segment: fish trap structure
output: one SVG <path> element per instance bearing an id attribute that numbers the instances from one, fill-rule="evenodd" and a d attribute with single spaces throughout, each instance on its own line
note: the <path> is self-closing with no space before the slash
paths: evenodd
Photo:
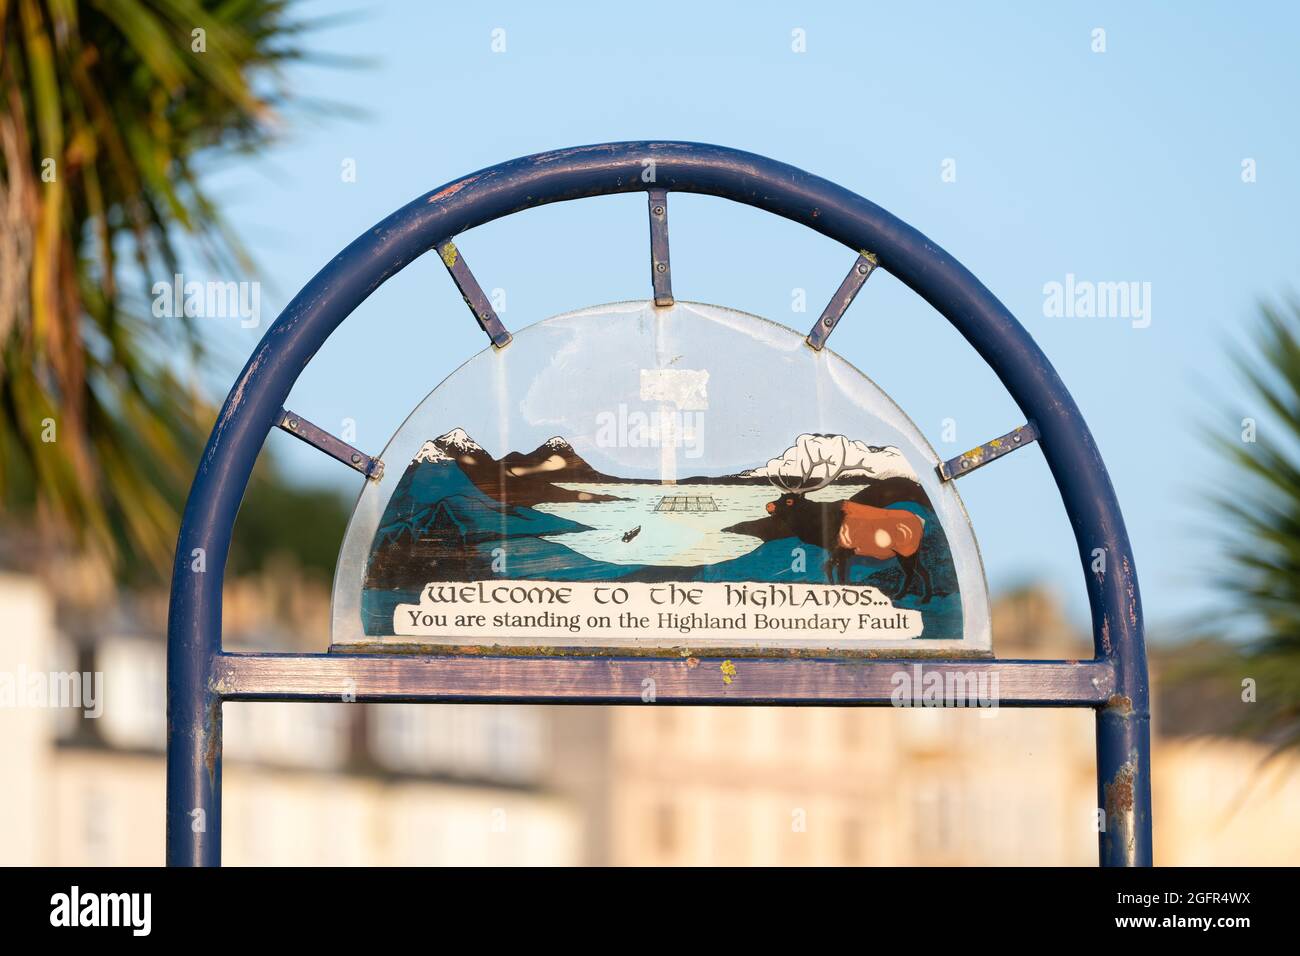
<path id="1" fill-rule="evenodd" d="M 712 496 L 706 495 L 670 495 L 661 497 L 655 508 L 655 512 L 716 512 L 720 510 Z"/>

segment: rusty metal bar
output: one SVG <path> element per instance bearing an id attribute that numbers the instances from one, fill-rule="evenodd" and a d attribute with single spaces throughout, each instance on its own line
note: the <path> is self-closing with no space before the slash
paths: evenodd
<path id="1" fill-rule="evenodd" d="M 668 234 L 667 207 L 667 191 L 662 189 L 650 189 L 648 193 L 648 206 L 650 230 L 652 279 L 655 306 L 671 306 L 674 302 L 671 284 L 671 273 Z"/>
<path id="2" fill-rule="evenodd" d="M 365 454 L 349 444 L 318 427 L 301 416 L 283 408 L 275 424 L 283 430 L 363 474 L 368 479 L 378 481 L 383 475 L 384 465 L 382 460 Z"/>
<path id="3" fill-rule="evenodd" d="M 806 340 L 809 346 L 819 351 L 823 348 L 827 340 L 862 287 L 878 266 L 878 261 L 874 255 L 865 251 L 860 253 L 858 258 L 809 333 Z"/>
<path id="4" fill-rule="evenodd" d="M 513 338 L 499 318 L 482 288 L 468 267 L 464 257 L 452 239 L 446 239 L 436 244 L 437 252 L 459 290 L 464 301 L 495 348 L 504 349 Z"/>
<path id="5" fill-rule="evenodd" d="M 941 480 L 945 482 L 954 480 L 1037 440 L 1039 436 L 1035 424 L 1031 421 L 998 438 L 963 453 L 938 465 L 936 469 Z"/>
<path id="6" fill-rule="evenodd" d="M 942 675 L 942 686 L 984 687 L 993 706 L 1036 707 L 1101 707 L 1115 692 L 1114 666 L 1108 661 L 1010 661 L 979 659 L 828 660 L 777 658 L 646 658 L 431 656 L 374 653 L 280 654 L 222 652 L 215 661 L 209 685 L 225 700 L 327 701 L 348 698 L 376 702 L 490 702 L 537 701 L 543 686 L 547 702 L 595 704 L 644 703 L 647 680 L 653 681 L 656 702 L 690 704 L 919 706 L 898 689 L 905 684 L 919 692 L 933 672 Z"/>

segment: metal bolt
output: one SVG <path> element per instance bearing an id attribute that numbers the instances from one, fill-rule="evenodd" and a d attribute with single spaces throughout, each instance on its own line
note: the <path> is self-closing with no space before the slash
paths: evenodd
<path id="1" fill-rule="evenodd" d="M 667 266 L 663 263 L 657 263 L 655 267 L 657 272 L 662 273 L 666 272 Z"/>
<path id="2" fill-rule="evenodd" d="M 1021 435 L 1016 433 L 1013 437 L 1013 442 L 1017 443 L 1021 443 Z"/>
<path id="3" fill-rule="evenodd" d="M 289 429 L 296 430 L 298 427 L 298 421 L 295 419 L 290 419 L 289 424 Z"/>
<path id="4" fill-rule="evenodd" d="M 960 467 L 964 470 L 968 469 L 970 466 L 970 460 L 963 460 Z"/>
<path id="5" fill-rule="evenodd" d="M 657 216 L 662 216 L 665 211 L 663 205 L 658 205 L 654 207 L 654 214 Z"/>
<path id="6" fill-rule="evenodd" d="M 835 323 L 834 317 L 828 314 L 823 320 L 823 324 L 828 328 L 832 327 Z"/>
<path id="7" fill-rule="evenodd" d="M 859 274 L 866 274 L 869 270 L 867 264 L 862 263 L 857 266 L 857 270 Z"/>
<path id="8" fill-rule="evenodd" d="M 351 460 L 353 464 L 358 464 L 361 460 L 361 456 L 359 453 L 355 453 L 351 456 Z"/>

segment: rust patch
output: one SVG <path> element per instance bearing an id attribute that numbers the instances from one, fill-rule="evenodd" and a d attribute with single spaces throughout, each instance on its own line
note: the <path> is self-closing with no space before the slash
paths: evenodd
<path id="1" fill-rule="evenodd" d="M 694 669 L 699 666 L 700 660 L 696 657 L 689 657 L 686 662 L 688 669 Z"/>
<path id="2" fill-rule="evenodd" d="M 429 197 L 427 203 L 432 203 L 444 200 L 454 195 L 477 180 L 479 176 L 473 175 L 449 185 Z"/>
<path id="3" fill-rule="evenodd" d="M 737 667 L 729 660 L 724 660 L 720 666 L 722 677 L 724 684 L 730 685 L 737 676 Z"/>
<path id="4" fill-rule="evenodd" d="M 1110 635 L 1110 628 L 1108 616 L 1104 616 L 1102 624 L 1101 635 L 1103 651 L 1109 655 L 1112 650 L 1112 645 Z"/>
<path id="5" fill-rule="evenodd" d="M 215 779 L 217 764 L 220 758 L 222 727 L 222 702 L 220 697 L 214 697 L 209 705 L 205 729 L 207 739 L 204 756 L 204 763 L 209 775 L 210 786 L 215 790 Z"/>
<path id="6" fill-rule="evenodd" d="M 1106 710 L 1113 710 L 1122 716 L 1131 716 L 1133 712 L 1132 702 L 1130 698 L 1124 695 L 1115 694 L 1108 698 L 1106 705 Z"/>
<path id="7" fill-rule="evenodd" d="M 1134 805 L 1134 786 L 1135 768 L 1131 759 L 1119 769 L 1114 777 L 1105 787 L 1106 816 L 1108 821 L 1132 812 Z"/>

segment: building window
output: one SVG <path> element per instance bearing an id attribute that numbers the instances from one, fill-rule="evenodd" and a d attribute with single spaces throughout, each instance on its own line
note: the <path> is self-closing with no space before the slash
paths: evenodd
<path id="1" fill-rule="evenodd" d="M 655 807 L 653 816 L 654 843 L 657 854 L 662 857 L 671 857 L 676 853 L 679 843 L 679 835 L 678 831 L 679 823 L 677 809 L 669 802 L 665 800 L 659 802 Z"/>
<path id="2" fill-rule="evenodd" d="M 851 816 L 843 819 L 842 826 L 840 851 L 842 863 L 847 866 L 860 866 L 864 864 L 863 844 L 864 836 L 864 829 L 861 819 Z"/>
<path id="3" fill-rule="evenodd" d="M 847 708 L 840 714 L 841 728 L 841 739 L 843 747 L 849 751 L 856 751 L 861 747 L 864 739 L 863 728 L 863 722 L 867 716 L 864 711 L 854 708 Z"/>

